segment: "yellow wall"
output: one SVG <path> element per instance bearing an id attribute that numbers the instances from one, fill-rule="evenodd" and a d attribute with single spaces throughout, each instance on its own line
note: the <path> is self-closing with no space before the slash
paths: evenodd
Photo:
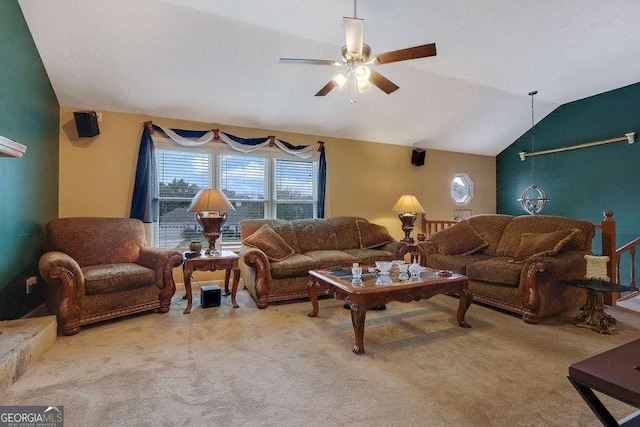
<path id="1" fill-rule="evenodd" d="M 216 128 L 241 137 L 256 137 L 273 135 L 296 145 L 311 145 L 320 140 L 325 141 L 327 161 L 327 187 L 326 216 L 357 215 L 386 226 L 395 237 L 401 240 L 403 236 L 397 214 L 390 210 L 401 194 L 416 194 L 431 219 L 453 219 L 453 211 L 457 207 L 448 194 L 450 182 L 456 172 L 465 172 L 474 180 L 475 197 L 465 209 L 471 209 L 473 213 L 496 213 L 496 178 L 494 157 L 463 154 L 427 149 L 427 162 L 421 167 L 411 165 L 411 147 L 291 133 L 270 130 L 246 128 L 104 111 L 99 125 L 100 135 L 93 138 L 78 138 L 72 113 L 81 109 L 61 106 L 59 209 L 59 217 L 80 216 L 102 216 L 129 217 L 139 145 L 144 121 L 152 120 L 157 124 L 174 128 L 206 130 Z"/>

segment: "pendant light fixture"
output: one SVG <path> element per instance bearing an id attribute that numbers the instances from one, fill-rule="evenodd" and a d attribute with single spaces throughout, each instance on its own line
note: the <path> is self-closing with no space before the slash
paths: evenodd
<path id="1" fill-rule="evenodd" d="M 546 205 L 549 200 L 544 189 L 535 184 L 535 162 L 533 154 L 531 157 L 531 177 L 532 183 L 529 187 L 525 188 L 518 200 L 523 208 L 528 214 L 533 215 L 539 214 L 546 206 Z M 535 133 L 534 110 L 534 96 L 539 92 L 533 91 L 528 94 L 531 98 L 531 154 L 535 153 Z"/>

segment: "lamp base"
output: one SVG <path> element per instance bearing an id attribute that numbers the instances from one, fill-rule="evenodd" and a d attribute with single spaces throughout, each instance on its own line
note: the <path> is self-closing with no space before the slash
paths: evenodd
<path id="1" fill-rule="evenodd" d="M 203 234 L 208 240 L 209 246 L 204 252 L 206 255 L 219 254 L 219 250 L 215 246 L 215 242 L 220 236 L 220 230 L 227 217 L 226 213 L 220 216 L 204 216 L 199 211 L 196 217 L 197 220 L 203 228 Z"/>
<path id="2" fill-rule="evenodd" d="M 402 229 L 406 236 L 401 241 L 408 243 L 415 243 L 414 239 L 410 235 L 414 228 L 414 224 L 417 217 L 417 215 L 412 213 L 399 213 L 398 217 L 401 221 L 402 225 Z"/>

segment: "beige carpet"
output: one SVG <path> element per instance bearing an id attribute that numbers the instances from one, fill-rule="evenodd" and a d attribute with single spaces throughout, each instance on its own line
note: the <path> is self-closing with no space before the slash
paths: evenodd
<path id="1" fill-rule="evenodd" d="M 339 425 L 406 426 L 592 426 L 600 424 L 566 378 L 567 365 L 640 337 L 640 315 L 621 309 L 608 309 L 621 323 L 617 335 L 603 335 L 573 326 L 571 313 L 529 326 L 516 317 L 474 304 L 466 314 L 472 329 L 459 328 L 454 319 L 457 299 L 445 296 L 408 304 L 390 303 L 386 311 L 368 311 L 365 334 L 366 355 L 357 356 L 350 351 L 354 340 L 349 313 L 338 300 L 321 299 L 319 317 L 309 319 L 310 302 L 276 305 L 260 311 L 245 290 L 238 292 L 239 309 L 232 310 L 229 297 L 223 297 L 222 307 L 202 309 L 197 296 L 190 316 L 181 314 L 186 302 L 176 297 L 169 314 L 150 313 L 88 327 L 74 337 L 60 337 L 41 359 L 0 397 L 0 405 L 64 405 L 66 426 L 112 425 L 125 426 L 335 426 Z M 636 409 L 605 396 L 603 400 L 618 420 Z"/>

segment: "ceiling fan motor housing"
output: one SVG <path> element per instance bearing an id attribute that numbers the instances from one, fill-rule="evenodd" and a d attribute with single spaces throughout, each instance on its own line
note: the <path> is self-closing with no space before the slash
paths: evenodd
<path id="1" fill-rule="evenodd" d="M 341 61 L 347 65 L 352 66 L 356 66 L 368 61 L 371 53 L 371 49 L 369 45 L 363 44 L 361 57 L 355 57 L 349 52 L 346 45 L 342 47 L 340 51 Z"/>

